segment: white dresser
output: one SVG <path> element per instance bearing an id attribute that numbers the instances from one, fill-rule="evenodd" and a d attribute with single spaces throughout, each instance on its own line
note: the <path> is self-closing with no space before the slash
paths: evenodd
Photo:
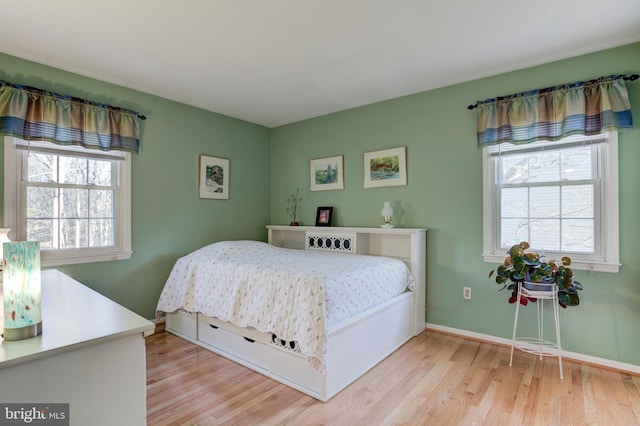
<path id="1" fill-rule="evenodd" d="M 154 333 L 154 324 L 56 270 L 42 271 L 42 310 L 43 332 L 41 336 L 19 341 L 0 341 L 0 400 L 4 403 L 70 403 L 69 419 L 71 425 L 146 425 L 146 356 L 144 336 Z"/>

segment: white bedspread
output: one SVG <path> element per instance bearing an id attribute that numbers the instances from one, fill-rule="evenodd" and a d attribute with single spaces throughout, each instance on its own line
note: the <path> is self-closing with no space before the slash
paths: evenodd
<path id="1" fill-rule="evenodd" d="M 158 311 L 173 312 L 181 308 L 193 312 L 200 312 L 243 327 L 251 326 L 263 332 L 275 333 L 279 338 L 297 342 L 302 353 L 316 370 L 322 373 L 326 372 L 325 358 L 328 327 L 406 291 L 413 290 L 413 279 L 407 266 L 400 260 L 384 257 L 285 249 L 254 241 L 226 241 L 209 245 L 177 260 L 161 294 L 157 307 Z"/>

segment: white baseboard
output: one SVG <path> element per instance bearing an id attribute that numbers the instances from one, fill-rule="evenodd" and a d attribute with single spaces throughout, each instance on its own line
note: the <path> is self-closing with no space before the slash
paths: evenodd
<path id="1" fill-rule="evenodd" d="M 562 353 L 564 359 L 591 364 L 607 368 L 626 372 L 640 376 L 640 366 L 616 361 L 563 350 Z M 494 336 L 440 325 L 427 323 L 426 329 L 464 337 L 510 347 L 512 342 L 511 339 L 507 339 Z"/>

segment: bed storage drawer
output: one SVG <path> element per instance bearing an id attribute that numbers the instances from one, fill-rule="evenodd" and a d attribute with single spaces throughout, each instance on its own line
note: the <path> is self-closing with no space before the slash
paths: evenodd
<path id="1" fill-rule="evenodd" d="M 322 384 L 323 378 L 319 373 L 314 370 L 303 356 L 284 350 L 274 347 L 269 347 L 269 366 L 270 372 L 293 382 L 315 392 L 322 393 Z"/>
<path id="2" fill-rule="evenodd" d="M 261 332 L 253 328 L 245 328 L 237 326 L 229 322 L 222 321 L 215 317 L 210 317 L 199 313 L 198 317 L 200 322 L 212 325 L 228 331 L 235 334 L 241 335 L 250 339 L 263 343 L 268 343 L 270 340 L 270 334 Z"/>
<path id="3" fill-rule="evenodd" d="M 198 328 L 198 340 L 206 344 L 225 351 L 229 351 L 230 333 L 226 330 L 215 325 L 203 321 L 199 321 Z"/>
<path id="4" fill-rule="evenodd" d="M 248 337 L 234 334 L 230 334 L 230 352 L 236 356 L 261 368 L 268 369 L 268 347 L 262 343 Z"/>
<path id="5" fill-rule="evenodd" d="M 197 313 L 179 310 L 171 313 L 167 313 L 166 318 L 166 328 L 180 334 L 192 339 L 197 339 Z"/>

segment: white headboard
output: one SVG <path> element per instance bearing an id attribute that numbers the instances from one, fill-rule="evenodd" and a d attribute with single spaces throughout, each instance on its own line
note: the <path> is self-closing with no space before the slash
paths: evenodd
<path id="1" fill-rule="evenodd" d="M 425 309 L 426 305 L 426 228 L 376 228 L 354 227 L 320 227 L 302 226 L 268 225 L 268 242 L 274 246 L 304 250 L 319 250 L 358 254 L 376 255 L 396 258 L 402 260 L 407 264 L 413 275 L 416 282 L 416 303 L 415 307 L 416 329 L 418 333 L 425 329 L 426 321 Z"/>

